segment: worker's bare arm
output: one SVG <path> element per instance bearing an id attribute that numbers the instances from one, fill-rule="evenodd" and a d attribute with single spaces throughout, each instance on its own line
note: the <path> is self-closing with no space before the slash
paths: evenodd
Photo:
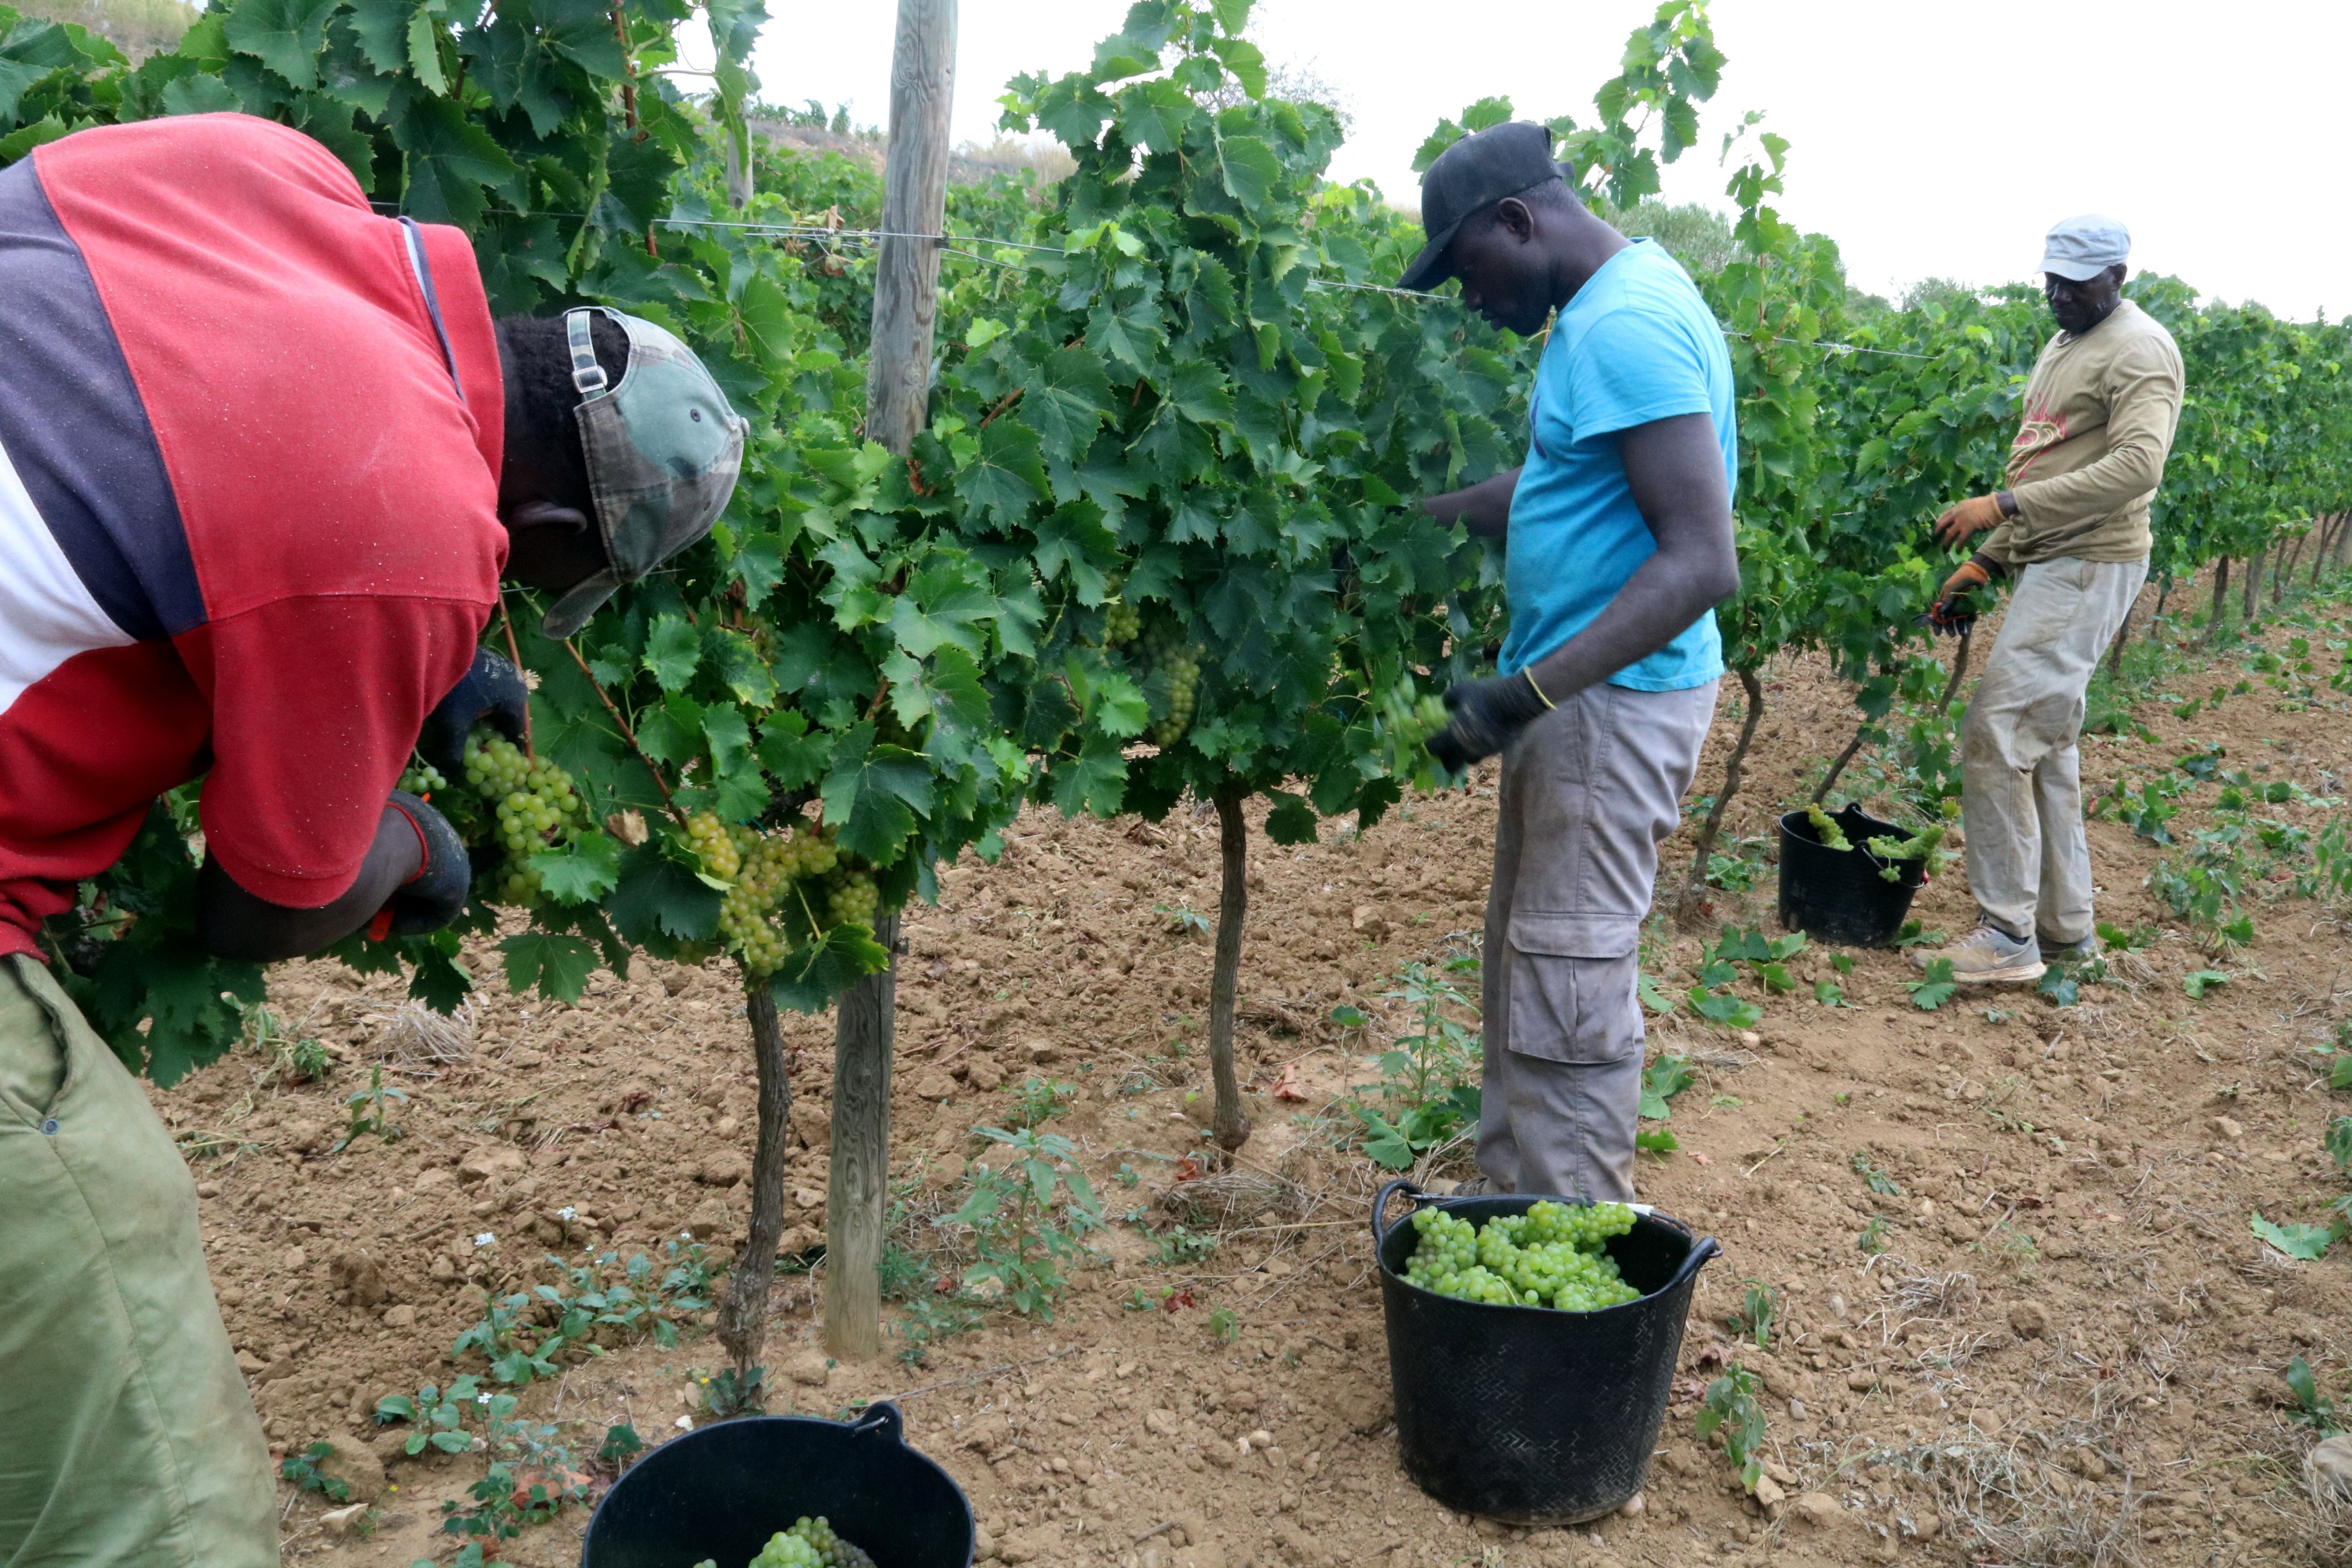
<path id="1" fill-rule="evenodd" d="M 1516 467 L 1474 485 L 1424 499 L 1421 503 L 1423 510 L 1442 524 L 1450 525 L 1459 520 L 1474 536 L 1494 539 L 1503 539 L 1507 532 L 1510 506 L 1522 468 Z"/>

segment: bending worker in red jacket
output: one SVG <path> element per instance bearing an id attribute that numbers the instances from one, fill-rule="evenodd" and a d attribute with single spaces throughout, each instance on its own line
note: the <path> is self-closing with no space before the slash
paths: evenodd
<path id="1" fill-rule="evenodd" d="M 690 350 L 653 324 L 596 309 L 492 322 L 470 245 L 458 230 L 378 217 L 342 163 L 300 133 L 253 118 L 213 114 L 87 131 L 47 144 L 0 174 L 0 1563 L 244 1568 L 278 1563 L 275 1496 L 263 1436 L 210 1291 L 190 1173 L 140 1086 L 68 1001 L 42 962 L 41 925 L 125 851 L 159 794 L 204 774 L 198 931 L 221 953 L 268 961 L 313 952 L 388 912 L 396 931 L 437 930 L 461 911 L 470 879 L 463 845 L 432 807 L 393 788 L 419 739 L 448 766 L 475 722 L 519 728 L 525 697 L 516 671 L 477 647 L 506 575 L 555 596 L 547 631 L 566 637 L 617 588 L 703 536 L 732 491 L 745 429 Z"/>

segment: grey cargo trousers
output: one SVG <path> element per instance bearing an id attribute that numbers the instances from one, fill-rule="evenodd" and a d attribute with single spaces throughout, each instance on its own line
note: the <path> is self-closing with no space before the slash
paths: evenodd
<path id="1" fill-rule="evenodd" d="M 2038 932 L 2063 944 L 2079 942 L 2094 933 L 2093 883 L 2084 817 L 2077 742 L 2084 717 L 2087 685 L 2146 581 L 2147 561 L 2107 563 L 2063 558 L 2026 565 L 2019 574 L 2000 630 L 1960 726 L 1966 865 L 1969 888 L 1983 915 L 2014 937 L 2030 940 Z"/>
<path id="2" fill-rule="evenodd" d="M 1652 906 L 1660 843 L 1680 825 L 1680 799 L 1692 782 L 1715 708 L 1718 682 L 1682 690 L 1654 693 L 1602 684 L 1590 688 L 1528 726 L 1503 753 L 1494 871 L 1485 927 L 1483 1096 L 1476 1163 L 1499 1190 L 1627 1201 L 1633 1196 L 1634 1142 L 1645 1033 L 1637 994 L 1639 927 Z"/>

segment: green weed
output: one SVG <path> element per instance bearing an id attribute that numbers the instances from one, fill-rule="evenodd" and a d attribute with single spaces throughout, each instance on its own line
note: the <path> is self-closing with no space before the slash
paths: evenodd
<path id="1" fill-rule="evenodd" d="M 991 1287 L 1017 1312 L 1052 1321 L 1053 1305 L 1068 1286 L 1065 1270 L 1084 1257 L 1083 1236 L 1104 1226 L 1099 1205 L 1077 1161 L 1077 1149 L 1068 1139 L 1026 1127 L 1016 1131 L 982 1126 L 974 1131 L 1000 1146 L 1001 1163 L 978 1162 L 972 1166 L 971 1191 L 951 1222 L 971 1227 L 976 1261 L 965 1271 L 966 1289 Z"/>
<path id="2" fill-rule="evenodd" d="M 1411 1010 L 1411 1027 L 1380 1056 L 1379 1106 L 1352 1102 L 1349 1108 L 1359 1122 L 1361 1151 L 1375 1163 L 1392 1171 L 1409 1168 L 1420 1155 L 1476 1123 L 1479 1115 L 1482 1067 L 1477 1001 L 1451 977 L 1476 973 L 1477 960 L 1459 957 L 1434 968 L 1424 963 L 1409 963 L 1399 972 L 1396 989 L 1383 994 L 1385 999 L 1404 1001 Z"/>
<path id="3" fill-rule="evenodd" d="M 1727 1326 L 1737 1338 L 1751 1340 L 1760 1349 L 1769 1351 L 1771 1331 L 1778 1313 L 1779 1295 L 1775 1288 L 1764 1282 L 1751 1279 L 1744 1282 L 1745 1288 L 1741 1304 L 1726 1321 Z"/>
<path id="4" fill-rule="evenodd" d="M 1702 1442 L 1716 1438 L 1737 1468 L 1744 1489 L 1752 1494 L 1762 1473 L 1762 1456 L 1766 1433 L 1766 1416 L 1756 1396 L 1756 1379 L 1735 1360 L 1709 1384 L 1696 1419 L 1696 1434 Z"/>
<path id="5" fill-rule="evenodd" d="M 331 1456 L 333 1451 L 331 1444 L 320 1440 L 299 1454 L 289 1453 L 280 1465 L 280 1476 L 300 1490 L 319 1493 L 333 1502 L 341 1503 L 350 1501 L 352 1491 L 348 1482 L 340 1478 L 324 1474 L 320 1468 L 320 1463 Z"/>

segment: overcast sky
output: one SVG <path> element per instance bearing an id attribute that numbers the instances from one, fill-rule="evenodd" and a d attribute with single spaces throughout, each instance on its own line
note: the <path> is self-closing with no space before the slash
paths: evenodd
<path id="1" fill-rule="evenodd" d="M 2285 315 L 2352 310 L 2352 289 L 2338 280 L 2352 243 L 2336 71 L 2352 51 L 2352 6 L 2342 0 L 2245 0 L 2221 13 L 2179 5 L 2073 6 L 2001 0 L 1716 0 L 1715 25 L 1730 66 L 1703 122 L 1704 142 L 1667 174 L 1667 195 L 1721 205 L 1720 132 L 1753 108 L 1792 143 L 1784 215 L 1838 241 L 1856 285 L 1891 294 L 1929 275 L 1985 284 L 2027 278 L 2052 221 L 2087 209 L 2120 217 L 2135 235 L 2134 266 L 2177 273 L 2212 297 L 2258 300 Z M 1385 0 L 1261 0 L 1253 31 L 1271 61 L 1311 68 L 1347 99 L 1356 127 L 1333 163 L 1339 179 L 1372 178 L 1392 200 L 1418 202 L 1411 154 L 1437 120 L 1489 93 L 1507 94 L 1524 116 L 1591 115 L 1591 91 L 1613 70 L 1625 34 L 1654 10 L 1650 0 L 1456 0 L 1444 7 Z M 887 120 L 892 0 L 769 1 L 772 17 L 756 63 L 769 101 L 847 103 L 862 123 Z M 962 0 L 955 124 L 958 140 L 990 140 L 1004 79 L 1022 69 L 1078 69 L 1125 14 L 1126 0 Z"/>

